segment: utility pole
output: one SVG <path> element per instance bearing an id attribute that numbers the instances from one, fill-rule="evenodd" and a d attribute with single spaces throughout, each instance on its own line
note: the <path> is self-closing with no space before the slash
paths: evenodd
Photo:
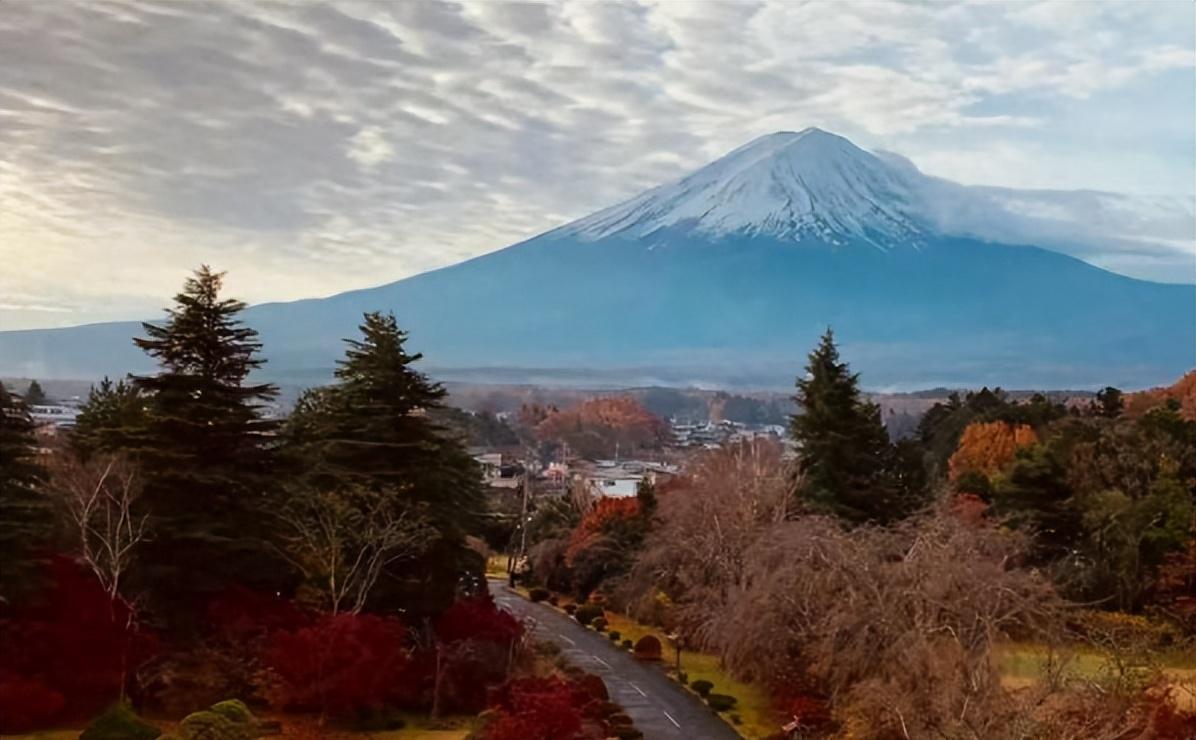
<path id="1" fill-rule="evenodd" d="M 515 566 L 523 561 L 526 557 L 528 513 L 528 506 L 532 481 L 531 465 L 532 459 L 530 450 L 525 448 L 524 468 L 522 488 L 522 496 L 520 516 L 520 528 L 521 538 L 518 556 L 509 573 L 509 582 L 512 588 L 515 584 Z"/>

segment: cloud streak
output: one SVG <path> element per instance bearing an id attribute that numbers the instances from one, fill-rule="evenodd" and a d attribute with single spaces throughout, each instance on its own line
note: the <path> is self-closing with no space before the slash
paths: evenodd
<path id="1" fill-rule="evenodd" d="M 865 146 L 899 150 L 935 174 L 997 185 L 1190 192 L 1192 166 L 1193 8 L 1188 3 L 908 4 L 589 2 L 538 4 L 479 2 L 209 3 L 61 0 L 49 3 L 0 3 L 0 260 L 0 329 L 152 316 L 190 268 L 204 261 L 231 271 L 230 288 L 252 301 L 306 297 L 389 281 L 505 246 L 675 177 L 762 133 L 815 125 L 843 133 Z M 1153 275 L 1160 257 L 1109 260 L 1124 272 Z M 1128 100 L 1152 104 L 1131 127 L 1117 113 Z"/>

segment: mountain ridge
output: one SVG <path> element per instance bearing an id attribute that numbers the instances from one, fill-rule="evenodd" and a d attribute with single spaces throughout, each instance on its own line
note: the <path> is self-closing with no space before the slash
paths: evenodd
<path id="1" fill-rule="evenodd" d="M 688 176 L 496 252 L 384 285 L 321 298 L 252 306 L 244 319 L 261 332 L 270 376 L 325 379 L 365 310 L 393 310 L 419 350 L 439 369 L 491 367 L 571 368 L 608 376 L 619 369 L 652 368 L 661 375 L 712 383 L 752 375 L 769 387 L 789 383 L 817 336 L 828 324 L 837 330 L 849 360 L 877 387 L 989 384 L 1030 387 L 1150 386 L 1196 367 L 1196 286 L 1154 283 L 1111 273 L 1054 249 L 1014 238 L 1029 221 L 1002 216 L 1004 233 L 991 230 L 1003 191 L 963 186 L 923 175 L 910 163 L 867 152 L 831 133 L 809 129 L 758 138 Z M 149 369 L 128 340 L 135 322 L 0 333 L 0 374 L 44 377 L 88 377 Z M 944 228 L 935 208 L 982 229 Z"/>

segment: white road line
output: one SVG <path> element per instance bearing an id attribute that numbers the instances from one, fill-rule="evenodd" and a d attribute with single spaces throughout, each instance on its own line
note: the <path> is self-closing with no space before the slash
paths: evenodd
<path id="1" fill-rule="evenodd" d="M 647 694 L 635 684 L 629 681 L 629 685 L 638 692 L 642 696 L 646 698 Z"/>
<path id="2" fill-rule="evenodd" d="M 558 635 L 559 638 L 567 642 L 571 645 L 575 646 L 577 643 L 573 640 L 563 635 Z"/>
<path id="3" fill-rule="evenodd" d="M 680 724 L 666 711 L 662 710 L 664 715 L 675 727 L 680 728 Z"/>
<path id="4" fill-rule="evenodd" d="M 611 668 L 610 664 L 607 663 L 607 662 L 600 658 L 596 656 L 590 656 L 592 657 L 597 661 L 609 669 Z"/>

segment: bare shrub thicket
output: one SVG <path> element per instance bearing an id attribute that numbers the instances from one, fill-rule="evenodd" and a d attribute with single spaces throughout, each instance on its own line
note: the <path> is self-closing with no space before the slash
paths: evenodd
<path id="1" fill-rule="evenodd" d="M 792 512 L 791 480 L 782 462 L 780 445 L 766 440 L 753 440 L 701 455 L 691 465 L 684 485 L 659 498 L 659 526 L 615 601 L 641 618 L 658 621 L 676 620 L 693 636 L 699 635 L 715 615 L 723 613 L 732 595 L 741 591 L 747 555 L 763 529 L 784 521 Z M 684 595 L 676 609 L 661 610 L 660 590 L 669 595 Z"/>

